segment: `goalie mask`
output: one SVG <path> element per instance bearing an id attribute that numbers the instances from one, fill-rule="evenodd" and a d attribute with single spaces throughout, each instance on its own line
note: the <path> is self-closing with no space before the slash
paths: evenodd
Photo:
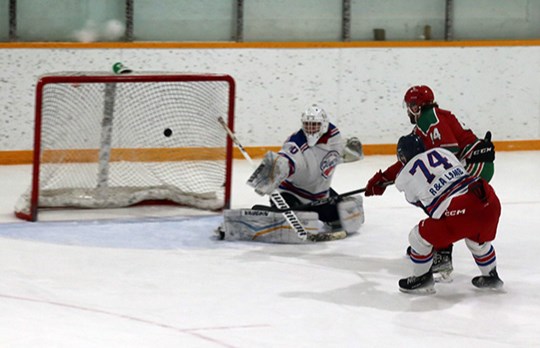
<path id="1" fill-rule="evenodd" d="M 302 124 L 302 129 L 307 139 L 308 146 L 312 147 L 317 144 L 318 140 L 328 131 L 329 123 L 327 115 L 325 111 L 320 107 L 314 104 L 308 108 L 304 111 L 301 118 Z"/>

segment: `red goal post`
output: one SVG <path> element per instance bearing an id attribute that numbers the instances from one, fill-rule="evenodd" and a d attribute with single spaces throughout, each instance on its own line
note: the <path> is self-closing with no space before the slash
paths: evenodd
<path id="1" fill-rule="evenodd" d="M 114 74 L 95 72 L 68 72 L 43 75 L 38 79 L 36 89 L 33 167 L 31 186 L 20 198 L 15 207 L 15 215 L 23 220 L 37 221 L 39 209 L 68 207 L 83 208 L 113 208 L 160 202 L 165 202 L 207 210 L 221 210 L 230 207 L 233 145 L 231 141 L 217 120 L 219 116 L 227 120 L 229 127 L 234 127 L 235 82 L 232 76 L 221 74 L 148 73 Z"/>

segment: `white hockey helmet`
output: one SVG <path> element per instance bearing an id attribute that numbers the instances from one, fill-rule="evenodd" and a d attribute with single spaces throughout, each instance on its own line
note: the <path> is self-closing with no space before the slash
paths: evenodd
<path id="1" fill-rule="evenodd" d="M 302 114 L 301 120 L 302 122 L 302 129 L 307 138 L 308 146 L 312 147 L 317 144 L 318 140 L 328 131 L 329 123 L 328 117 L 326 113 L 322 108 L 315 104 L 307 108 Z"/>

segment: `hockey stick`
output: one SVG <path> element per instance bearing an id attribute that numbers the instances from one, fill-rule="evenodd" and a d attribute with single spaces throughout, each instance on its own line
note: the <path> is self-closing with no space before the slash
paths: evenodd
<path id="1" fill-rule="evenodd" d="M 283 214 L 285 218 L 300 239 L 305 240 L 308 236 L 308 234 L 304 227 L 298 219 L 295 213 L 291 210 L 289 206 L 281 195 L 276 189 L 269 195 L 272 201 L 280 211 L 283 210 Z M 218 116 L 218 121 L 222 126 L 228 134 L 231 139 L 235 144 L 238 148 L 244 157 L 254 169 L 257 167 L 253 161 L 236 136 L 228 126 L 223 118 Z"/>
<path id="2" fill-rule="evenodd" d="M 335 196 L 331 196 L 304 204 L 296 206 L 292 208 L 287 208 L 289 209 L 300 210 L 304 210 L 309 208 L 326 204 L 338 201 L 345 197 L 351 196 L 357 194 L 363 193 L 366 191 L 366 187 L 359 189 L 339 194 Z M 391 181 L 387 181 L 381 186 L 386 187 L 391 185 L 395 182 Z M 283 212 L 287 210 L 287 209 L 280 209 L 275 211 L 279 212 Z"/>

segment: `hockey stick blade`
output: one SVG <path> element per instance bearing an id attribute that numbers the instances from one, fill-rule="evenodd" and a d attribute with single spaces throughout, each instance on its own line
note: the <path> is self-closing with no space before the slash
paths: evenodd
<path id="1" fill-rule="evenodd" d="M 309 234 L 308 239 L 309 241 L 316 242 L 333 241 L 343 239 L 347 237 L 347 233 L 344 231 L 338 231 L 334 232 L 330 232 L 314 234 Z"/>

